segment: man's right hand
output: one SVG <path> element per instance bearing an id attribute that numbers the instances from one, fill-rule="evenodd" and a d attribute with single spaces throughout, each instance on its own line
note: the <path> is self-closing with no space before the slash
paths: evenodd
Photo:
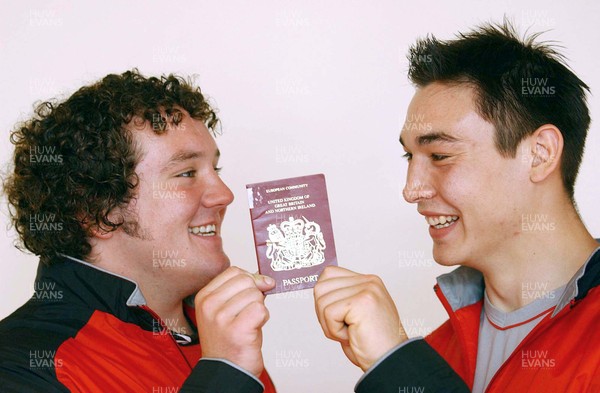
<path id="1" fill-rule="evenodd" d="M 195 298 L 196 317 L 203 358 L 219 358 L 227 360 L 237 365 L 258 377 L 264 369 L 261 349 L 262 345 L 262 328 L 269 318 L 269 313 L 264 303 L 264 296 L 263 292 L 272 289 L 275 285 L 274 280 L 269 277 L 251 273 L 236 267 L 230 267 L 215 278 L 198 293 Z"/>
<path id="2" fill-rule="evenodd" d="M 314 289 L 315 305 L 317 316 L 326 337 L 339 342 L 348 359 L 365 371 L 371 367 L 379 358 L 394 347 L 408 339 L 400 321 L 395 305 L 392 299 L 380 278 L 373 275 L 363 275 L 337 266 L 328 266 L 322 272 Z"/>

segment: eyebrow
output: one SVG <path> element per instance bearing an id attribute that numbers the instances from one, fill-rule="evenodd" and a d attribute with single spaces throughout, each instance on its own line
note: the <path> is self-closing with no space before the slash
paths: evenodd
<path id="1" fill-rule="evenodd" d="M 180 163 L 191 160 L 201 158 L 205 156 L 204 152 L 195 151 L 191 151 L 181 151 L 177 152 L 170 157 L 168 161 L 162 169 L 161 172 L 166 172 L 172 167 Z M 214 154 L 214 158 L 218 159 L 220 156 L 220 150 L 217 149 Z"/>
<path id="2" fill-rule="evenodd" d="M 416 138 L 417 144 L 421 146 L 426 145 L 437 142 L 450 143 L 454 143 L 461 142 L 461 139 L 444 132 L 434 132 L 421 135 Z M 405 145 L 404 140 L 403 142 L 402 137 L 401 135 L 399 140 L 403 147 Z"/>

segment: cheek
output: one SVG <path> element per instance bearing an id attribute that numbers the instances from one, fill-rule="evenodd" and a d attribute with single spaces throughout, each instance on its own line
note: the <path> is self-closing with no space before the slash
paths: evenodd
<path id="1" fill-rule="evenodd" d="M 489 168 L 482 167 L 456 173 L 447 183 L 446 191 L 448 196 L 448 202 L 464 216 L 464 223 L 470 227 L 478 227 L 475 231 L 477 236 L 492 232 L 494 237 L 501 233 L 508 233 L 518 226 L 519 208 L 519 191 L 515 184 L 513 176 L 508 174 L 515 174 L 505 167 Z"/>
<path id="2" fill-rule="evenodd" d="M 193 203 L 188 197 L 184 198 L 171 200 L 166 200 L 162 202 L 162 211 L 161 216 L 167 220 L 167 225 L 183 223 L 187 226 L 194 217 L 198 209 L 198 204 Z"/>
<path id="3" fill-rule="evenodd" d="M 481 171 L 453 168 L 437 178 L 437 191 L 442 200 L 443 205 L 442 209 L 447 206 L 455 213 L 461 216 L 462 224 L 474 234 L 478 234 L 486 230 L 490 222 L 497 219 L 495 216 L 499 213 L 497 207 L 497 191 L 490 189 L 489 182 L 489 176 L 483 176 Z M 502 218 L 501 214 L 498 218 Z"/>
<path id="4" fill-rule="evenodd" d="M 438 194 L 442 199 L 444 203 L 449 205 L 454 209 L 456 213 L 462 213 L 462 210 L 476 202 L 481 195 L 481 184 L 476 177 L 473 176 L 473 173 L 456 167 L 448 167 L 447 169 L 437 174 L 434 178 L 434 186 Z"/>
<path id="5" fill-rule="evenodd" d="M 512 161 L 502 161 L 502 165 L 498 165 L 494 170 L 493 174 L 488 181 L 488 191 L 486 189 L 487 199 L 494 208 L 496 222 L 505 226 L 512 226 L 520 215 L 519 213 L 523 204 L 524 191 L 521 186 L 527 181 L 527 174 L 522 173 L 521 168 Z"/>
<path id="6" fill-rule="evenodd" d="M 198 210 L 199 206 L 199 202 L 190 191 L 179 190 L 172 191 L 148 190 L 144 195 L 144 199 L 140 198 L 138 202 L 139 220 L 147 226 L 151 226 L 163 228 L 168 228 L 183 223 L 188 224 Z"/>

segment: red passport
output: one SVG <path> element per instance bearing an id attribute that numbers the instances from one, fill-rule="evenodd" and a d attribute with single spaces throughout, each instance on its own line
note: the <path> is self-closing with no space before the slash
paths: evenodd
<path id="1" fill-rule="evenodd" d="M 313 288 L 320 273 L 327 265 L 337 265 L 337 261 L 324 174 L 311 175 L 246 185 L 256 250 L 260 273 L 272 277 L 276 280 L 276 287 L 266 294 Z"/>

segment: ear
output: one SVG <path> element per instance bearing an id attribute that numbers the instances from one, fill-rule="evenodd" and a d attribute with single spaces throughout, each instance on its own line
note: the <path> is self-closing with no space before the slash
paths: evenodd
<path id="1" fill-rule="evenodd" d="M 103 230 L 99 224 L 91 224 L 88 219 L 83 217 L 83 215 L 78 215 L 79 222 L 82 226 L 92 238 L 103 239 L 108 239 L 112 237 L 113 233 L 112 231 L 107 231 Z"/>
<path id="2" fill-rule="evenodd" d="M 89 231 L 92 236 L 92 237 L 100 239 L 108 239 L 112 237 L 113 235 L 113 231 L 106 231 L 102 229 L 99 225 L 95 225 L 95 226 L 89 228 Z"/>
<path id="3" fill-rule="evenodd" d="M 560 171 L 560 164 L 564 142 L 562 134 L 558 128 L 551 124 L 547 124 L 540 127 L 533 133 L 529 139 L 529 147 L 533 158 L 531 162 L 530 176 L 530 180 L 535 183 L 543 181 L 555 171 Z"/>

